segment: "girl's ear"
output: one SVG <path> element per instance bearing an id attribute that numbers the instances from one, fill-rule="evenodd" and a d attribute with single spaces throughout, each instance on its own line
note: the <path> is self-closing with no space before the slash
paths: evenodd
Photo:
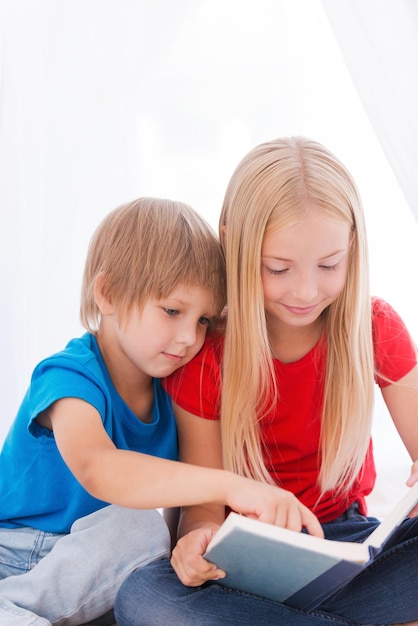
<path id="1" fill-rule="evenodd" d="M 224 224 L 220 226 L 220 241 L 222 245 L 222 246 L 225 250 L 226 240 L 226 225 Z"/>
<path id="2" fill-rule="evenodd" d="M 350 234 L 349 245 L 349 249 L 354 248 L 354 246 L 356 242 L 356 234 L 354 229 L 352 229 Z"/>
<path id="3" fill-rule="evenodd" d="M 94 295 L 96 304 L 102 315 L 110 315 L 114 313 L 114 309 L 111 298 L 107 293 L 107 287 L 105 277 L 103 272 L 100 272 L 97 276 L 94 282 Z"/>

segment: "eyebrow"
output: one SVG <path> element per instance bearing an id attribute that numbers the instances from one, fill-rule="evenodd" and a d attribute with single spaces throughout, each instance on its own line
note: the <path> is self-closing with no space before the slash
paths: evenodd
<path id="1" fill-rule="evenodd" d="M 184 300 L 177 298 L 172 298 L 171 300 L 170 296 L 167 296 L 167 297 L 159 299 L 160 303 L 162 301 L 167 301 L 168 304 L 173 307 L 189 306 L 189 305 L 193 304 L 193 302 Z M 217 314 L 213 311 L 215 308 L 214 306 L 210 308 L 214 309 L 201 314 L 203 316 L 213 317 Z"/>
<path id="2" fill-rule="evenodd" d="M 341 249 L 337 250 L 318 259 L 319 262 L 324 261 L 338 255 L 342 253 L 346 253 L 348 250 L 348 248 L 343 248 L 345 249 Z M 262 258 L 267 259 L 271 259 L 279 261 L 288 262 L 292 262 L 292 259 L 287 259 L 283 257 L 274 256 L 266 255 L 262 255 L 261 259 Z"/>
<path id="3" fill-rule="evenodd" d="M 326 260 L 335 256 L 337 256 L 340 254 L 345 253 L 348 251 L 348 247 L 346 248 L 340 249 L 319 259 L 321 261 Z"/>

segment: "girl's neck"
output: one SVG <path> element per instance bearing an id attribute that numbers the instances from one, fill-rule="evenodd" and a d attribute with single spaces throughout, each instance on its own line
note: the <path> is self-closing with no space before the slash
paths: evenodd
<path id="1" fill-rule="evenodd" d="M 323 317 L 319 317 L 313 324 L 303 327 L 294 327 L 281 325 L 280 328 L 268 327 L 272 356 L 284 363 L 296 362 L 305 356 L 317 344 L 323 333 L 324 327 Z"/>

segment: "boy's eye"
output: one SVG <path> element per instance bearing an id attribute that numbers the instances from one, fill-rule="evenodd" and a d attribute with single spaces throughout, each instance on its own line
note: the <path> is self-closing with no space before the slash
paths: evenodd
<path id="1" fill-rule="evenodd" d="M 179 311 L 178 310 L 166 307 L 163 308 L 163 309 L 166 314 L 170 317 L 174 317 L 178 315 L 179 313 Z"/>

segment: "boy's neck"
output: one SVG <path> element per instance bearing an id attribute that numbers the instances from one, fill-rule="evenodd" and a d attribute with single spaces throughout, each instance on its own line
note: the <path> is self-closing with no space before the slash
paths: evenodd
<path id="1" fill-rule="evenodd" d="M 149 424 L 152 420 L 152 412 L 154 404 L 154 389 L 153 378 L 137 368 L 129 367 L 120 359 L 118 354 L 115 355 L 111 345 L 106 345 L 108 344 L 98 332 L 96 339 L 104 362 L 108 373 L 116 390 L 125 403 L 138 419 Z"/>

